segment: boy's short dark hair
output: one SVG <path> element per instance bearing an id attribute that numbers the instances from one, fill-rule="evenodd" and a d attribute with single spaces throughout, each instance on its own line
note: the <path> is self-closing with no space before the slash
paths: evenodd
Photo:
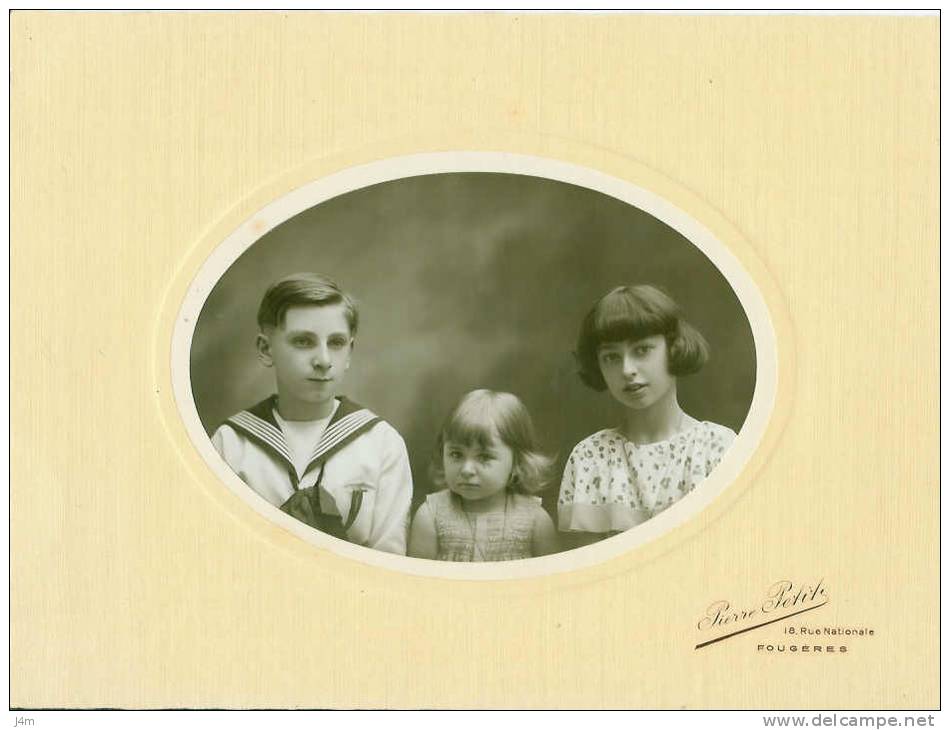
<path id="1" fill-rule="evenodd" d="M 662 335 L 666 338 L 669 373 L 675 376 L 688 375 L 699 371 L 708 360 L 708 346 L 702 335 L 683 319 L 678 305 L 664 292 L 652 285 L 629 285 L 615 288 L 598 300 L 583 320 L 575 352 L 581 380 L 594 390 L 603 391 L 607 387 L 599 366 L 598 349 L 602 344 L 630 340 L 636 340 L 655 335 Z"/>
<path id="2" fill-rule="evenodd" d="M 327 277 L 309 272 L 303 272 L 289 275 L 271 284 L 263 296 L 258 312 L 257 319 L 261 332 L 268 328 L 278 328 L 283 325 L 286 312 L 291 306 L 307 306 L 312 305 L 323 306 L 342 304 L 351 335 L 354 338 L 358 329 L 359 317 L 355 301 L 333 281 Z"/>

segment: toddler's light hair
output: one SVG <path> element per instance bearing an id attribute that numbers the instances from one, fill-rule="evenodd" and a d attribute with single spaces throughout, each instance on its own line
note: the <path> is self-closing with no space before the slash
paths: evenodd
<path id="1" fill-rule="evenodd" d="M 466 394 L 448 416 L 440 432 L 430 466 L 430 477 L 439 488 L 446 488 L 443 458 L 444 445 L 450 443 L 487 447 L 495 435 L 513 451 L 513 467 L 508 487 L 514 491 L 529 494 L 537 493 L 549 485 L 554 460 L 540 450 L 531 416 L 522 402 L 511 393 L 479 389 Z"/>

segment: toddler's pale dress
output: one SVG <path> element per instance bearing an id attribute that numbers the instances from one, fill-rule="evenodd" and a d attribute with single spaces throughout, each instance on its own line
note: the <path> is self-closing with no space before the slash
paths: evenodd
<path id="1" fill-rule="evenodd" d="M 501 561 L 532 558 L 532 540 L 535 522 L 539 517 L 539 512 L 546 515 L 541 505 L 541 498 L 515 493 L 508 493 L 505 511 L 490 512 L 466 511 L 459 496 L 447 489 L 428 495 L 426 502 L 434 521 L 438 541 L 437 560 L 464 562 Z"/>

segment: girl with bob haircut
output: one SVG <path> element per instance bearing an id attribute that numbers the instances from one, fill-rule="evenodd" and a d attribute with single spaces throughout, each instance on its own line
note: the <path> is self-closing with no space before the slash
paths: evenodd
<path id="1" fill-rule="evenodd" d="M 700 333 L 685 321 L 677 304 L 666 294 L 652 285 L 629 285 L 615 288 L 598 300 L 582 322 L 575 353 L 582 382 L 598 392 L 606 390 L 622 408 L 622 425 L 598 431 L 575 446 L 565 466 L 558 503 L 559 530 L 576 533 L 574 542 L 589 543 L 636 526 L 671 506 L 709 476 L 737 435 L 731 429 L 714 423 L 699 421 L 682 411 L 677 398 L 677 378 L 698 372 L 708 360 L 708 345 Z"/>
<path id="2" fill-rule="evenodd" d="M 547 485 L 553 460 L 540 451 L 530 415 L 522 402 L 511 393 L 477 390 L 466 394 L 449 415 L 438 437 L 430 469 L 433 481 L 441 490 L 428 496 L 415 514 L 410 533 L 408 554 L 414 557 L 461 562 L 503 561 L 529 558 L 554 552 L 558 549 L 557 534 L 551 519 L 541 506 L 541 498 L 533 495 Z"/>

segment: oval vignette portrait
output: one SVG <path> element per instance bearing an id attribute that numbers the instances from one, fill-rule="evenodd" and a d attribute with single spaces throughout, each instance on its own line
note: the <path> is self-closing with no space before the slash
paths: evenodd
<path id="1" fill-rule="evenodd" d="M 775 396 L 774 333 L 761 294 L 739 262 L 701 224 L 644 189 L 582 167 L 514 155 L 447 153 L 399 158 L 344 171 L 294 191 L 264 208 L 218 246 L 195 277 L 176 322 L 172 354 L 176 399 L 190 436 L 215 475 L 258 513 L 304 539 L 339 555 L 414 574 L 483 579 L 524 577 L 568 570 L 602 561 L 656 538 L 698 513 L 737 476 L 761 439 Z"/>

